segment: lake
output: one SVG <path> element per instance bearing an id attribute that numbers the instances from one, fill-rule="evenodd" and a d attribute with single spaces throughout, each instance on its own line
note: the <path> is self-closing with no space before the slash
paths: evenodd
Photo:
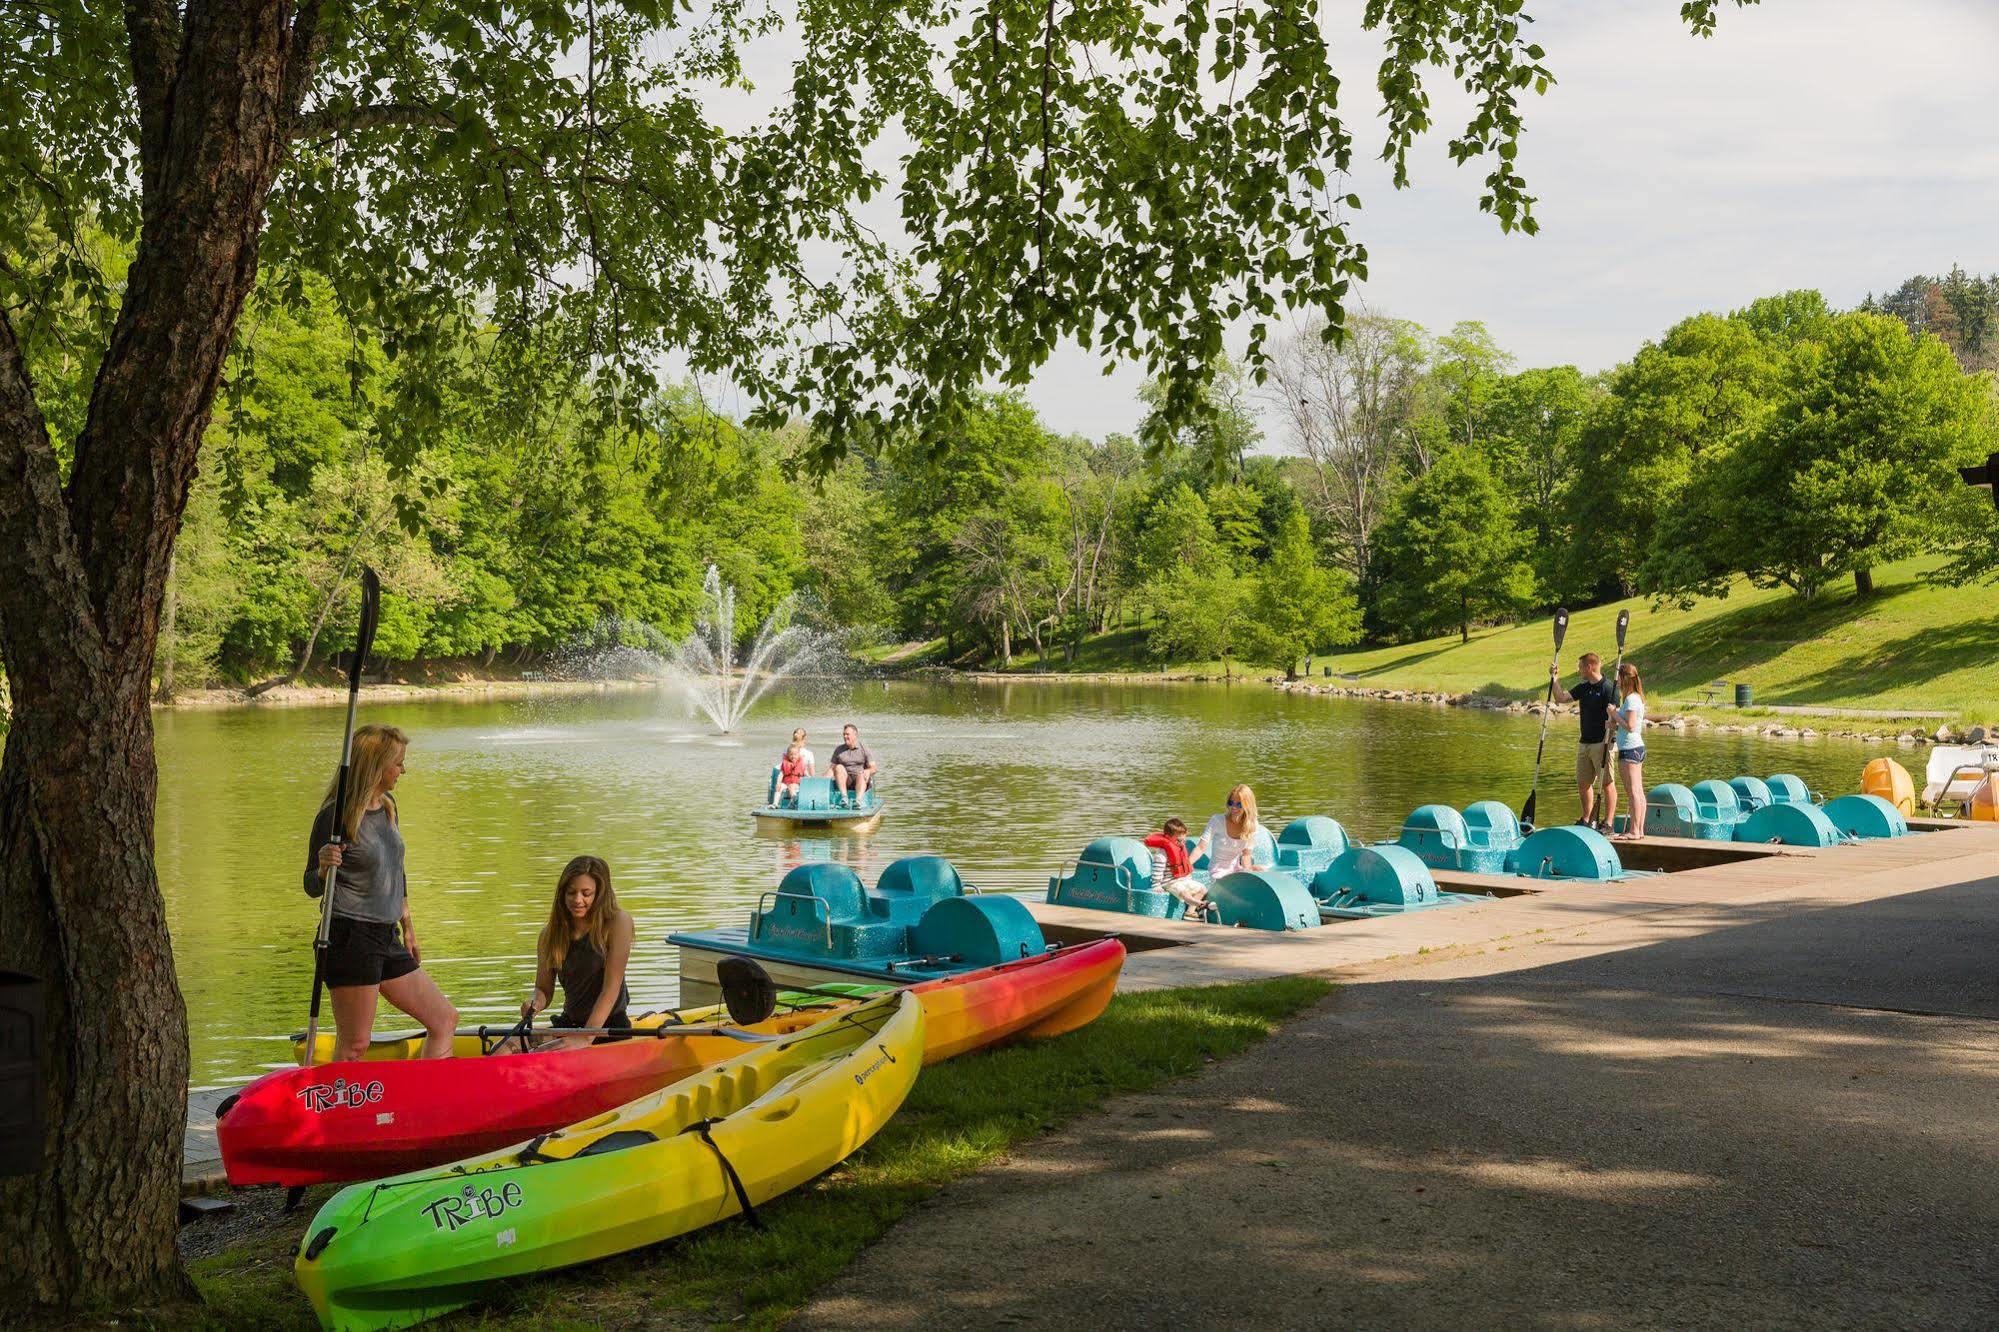
<path id="1" fill-rule="evenodd" d="M 1141 833 L 1176 812 L 1197 831 L 1236 781 L 1250 782 L 1273 831 L 1300 814 L 1331 814 L 1366 839 L 1390 837 L 1417 804 L 1495 798 L 1517 808 L 1528 791 L 1539 719 L 1476 710 L 1288 695 L 1260 684 L 876 682 L 777 693 L 759 702 L 742 733 L 721 738 L 685 716 L 669 693 L 621 692 L 514 700 L 363 703 L 361 720 L 399 725 L 413 740 L 398 795 L 407 842 L 413 919 L 426 963 L 470 1023 L 512 1021 L 533 983 L 533 949 L 563 863 L 586 851 L 609 861 L 618 897 L 640 926 L 629 977 L 636 1012 L 673 1001 L 677 969 L 669 931 L 720 922 L 739 924 L 789 867 L 817 858 L 849 861 L 868 879 L 903 854 L 942 853 L 981 887 L 1037 891 L 1096 835 Z M 189 1014 L 196 1088 L 239 1082 L 289 1059 L 286 1037 L 305 1022 L 317 904 L 301 892 L 307 830 L 336 766 L 344 713 L 336 707 L 247 708 L 158 712 L 158 865 Z M 793 725 L 806 725 L 822 765 L 850 720 L 884 766 L 885 822 L 868 838 L 768 836 L 749 818 Z M 1790 771 L 1830 794 L 1854 790 L 1871 749 L 1854 742 L 1660 733 L 1651 736 L 1648 783 Z M 1543 822 L 1573 819 L 1574 717 L 1552 718 L 1539 804 Z M 386 1003 L 377 1030 L 408 1029 Z"/>

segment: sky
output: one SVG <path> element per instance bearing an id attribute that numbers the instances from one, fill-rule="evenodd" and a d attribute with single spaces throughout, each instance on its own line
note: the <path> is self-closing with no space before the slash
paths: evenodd
<path id="1" fill-rule="evenodd" d="M 1694 39 L 1678 19 L 1678 0 L 1528 0 L 1538 40 L 1559 82 L 1544 97 L 1527 99 L 1520 165 L 1537 202 L 1538 236 L 1506 235 L 1477 206 L 1484 169 L 1451 164 L 1437 132 L 1411 156 L 1412 188 L 1393 191 L 1384 167 L 1357 162 L 1353 182 L 1364 203 L 1355 231 L 1370 249 L 1370 278 L 1355 291 L 1371 307 L 1440 331 L 1463 319 L 1482 320 L 1522 366 L 1573 363 L 1588 372 L 1618 364 L 1688 313 L 1738 308 L 1761 294 L 1813 286 L 1844 307 L 1918 272 L 1999 270 L 1999 142 L 1992 120 L 1993 69 L 1999 68 L 1999 4 L 1984 0 L 1771 0 L 1746 10 L 1726 9 L 1713 40 Z M 1128 367 L 1105 380 L 1099 358 L 1071 349 L 1045 367 L 1028 394 L 1050 429 L 1093 436 L 1136 427 L 1138 374 Z M 1379 43 L 1354 26 L 1338 58 L 1361 159 L 1380 146 L 1372 79 Z M 1432 84 L 1440 129 L 1464 102 Z"/>

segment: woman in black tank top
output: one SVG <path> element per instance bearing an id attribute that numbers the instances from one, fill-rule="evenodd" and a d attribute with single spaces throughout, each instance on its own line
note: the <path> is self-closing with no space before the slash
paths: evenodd
<path id="1" fill-rule="evenodd" d="M 607 863 L 594 856 L 576 856 L 559 877 L 550 918 L 538 939 L 536 988 L 522 1010 L 525 1017 L 547 1008 L 559 978 L 565 1002 L 553 1025 L 560 1027 L 600 1028 L 628 1026 L 629 993 L 624 978 L 635 932 L 631 916 L 618 907 Z M 560 1040 L 553 1048 L 581 1048 L 597 1038 L 577 1036 Z"/>

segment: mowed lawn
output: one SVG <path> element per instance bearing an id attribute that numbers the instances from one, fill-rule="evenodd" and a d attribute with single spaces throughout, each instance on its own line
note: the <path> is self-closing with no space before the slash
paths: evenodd
<path id="1" fill-rule="evenodd" d="M 1856 600 L 1850 582 L 1811 601 L 1738 583 L 1727 598 L 1701 601 L 1689 610 L 1653 610 L 1643 598 L 1631 598 L 1627 657 L 1641 666 L 1649 694 L 1676 705 L 1699 702 L 1701 686 L 1713 680 L 1748 683 L 1758 705 L 1944 711 L 1966 721 L 1999 718 L 1999 586 L 1939 587 L 1921 577 L 1939 561 L 1924 557 L 1877 569 L 1875 596 Z M 1536 697 L 1544 688 L 1552 643 L 1552 620 L 1545 618 L 1510 627 L 1474 631 L 1467 645 L 1454 636 L 1394 647 L 1336 653 L 1315 659 L 1313 670 L 1355 673 L 1364 686 L 1485 693 L 1512 698 Z M 1581 651 L 1596 649 L 1608 660 L 1615 652 L 1616 603 L 1573 613 L 1562 654 L 1565 679 Z"/>

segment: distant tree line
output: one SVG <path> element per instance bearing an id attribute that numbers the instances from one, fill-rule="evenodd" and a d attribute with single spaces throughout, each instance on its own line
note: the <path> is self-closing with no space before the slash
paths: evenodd
<path id="1" fill-rule="evenodd" d="M 294 678 L 347 646 L 347 603 L 362 561 L 381 569 L 388 587 L 376 653 L 391 662 L 529 663 L 583 640 L 611 616 L 677 634 L 690 627 L 702 571 L 712 561 L 737 588 L 745 628 L 796 594 L 799 611 L 883 640 L 938 640 L 942 658 L 960 663 L 1071 665 L 1147 658 L 1294 669 L 1312 654 L 1353 642 L 1459 634 L 1551 607 L 1633 595 L 1685 602 L 1747 580 L 1814 598 L 1842 579 L 1866 596 L 1874 566 L 1924 550 L 1949 553 L 1941 577 L 1999 577 L 1999 521 L 1955 477 L 1999 440 L 1991 371 L 1999 281 L 1951 271 L 1837 312 L 1815 291 L 1790 292 L 1681 321 L 1615 369 L 1521 368 L 1478 322 L 1441 333 L 1358 307 L 1337 340 L 1310 326 L 1280 345 L 1265 383 L 1224 362 L 1200 424 L 1171 431 L 1151 453 L 1123 434 L 1096 440 L 1051 431 L 1016 394 L 974 394 L 938 439 L 870 438 L 825 472 L 803 430 L 748 430 L 714 412 L 691 387 L 657 394 L 639 424 L 602 415 L 563 357 L 483 337 L 472 319 L 454 345 L 402 358 L 336 314 L 330 293 L 254 301 L 238 340 L 170 576 L 157 669 L 163 694 L 219 680 L 259 689 Z M 56 327 L 28 344 L 57 416 L 88 402 Z M 392 448 L 414 376 L 436 405 L 422 447 Z"/>

